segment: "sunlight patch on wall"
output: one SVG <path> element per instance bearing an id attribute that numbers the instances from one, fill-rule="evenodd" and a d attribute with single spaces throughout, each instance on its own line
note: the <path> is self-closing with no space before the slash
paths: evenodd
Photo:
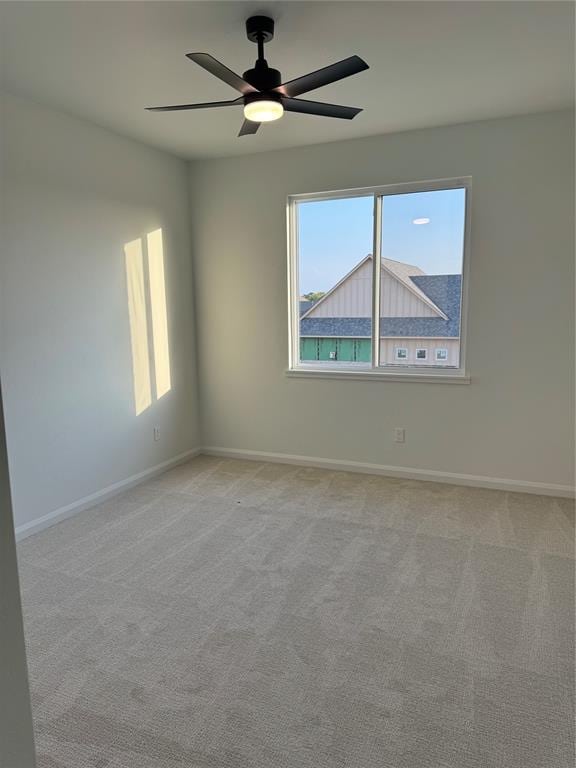
<path id="1" fill-rule="evenodd" d="M 164 261 L 162 229 L 158 229 L 147 234 L 148 266 L 154 359 L 156 390 L 156 397 L 159 399 L 171 389 L 170 365 L 164 269 Z"/>
<path id="2" fill-rule="evenodd" d="M 140 414 L 150 406 L 152 401 L 149 361 L 149 350 L 144 272 L 144 263 L 141 240 L 137 239 L 128 243 L 124 247 L 127 283 L 129 317 L 132 352 L 134 391 L 136 414 Z"/>

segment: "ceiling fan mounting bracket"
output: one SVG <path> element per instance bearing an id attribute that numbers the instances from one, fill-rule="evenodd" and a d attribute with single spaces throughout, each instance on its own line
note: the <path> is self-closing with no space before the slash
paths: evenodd
<path id="1" fill-rule="evenodd" d="M 264 16 L 254 16 L 246 19 L 246 31 L 248 39 L 252 42 L 258 44 L 259 42 L 266 43 L 270 42 L 274 37 L 274 19 Z"/>

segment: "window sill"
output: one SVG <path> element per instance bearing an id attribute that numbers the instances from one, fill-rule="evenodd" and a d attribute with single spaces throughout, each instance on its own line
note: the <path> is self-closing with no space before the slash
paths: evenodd
<path id="1" fill-rule="evenodd" d="M 422 373 L 418 372 L 410 373 L 403 373 L 370 369 L 361 370 L 347 369 L 336 370 L 332 369 L 323 370 L 316 368 L 299 367 L 285 370 L 286 376 L 292 378 L 314 378 L 360 380 L 366 381 L 373 380 L 396 382 L 436 383 L 441 384 L 471 384 L 471 377 L 462 373 L 447 373 L 443 372 L 433 373 Z"/>

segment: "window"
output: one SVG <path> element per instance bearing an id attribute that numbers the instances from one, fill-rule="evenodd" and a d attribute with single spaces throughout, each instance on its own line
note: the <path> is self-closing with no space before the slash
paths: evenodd
<path id="1" fill-rule="evenodd" d="M 463 308 L 466 274 L 465 250 L 470 179 L 458 179 L 319 194 L 297 195 L 289 197 L 290 372 L 302 373 L 433 376 L 464 380 Z"/>
<path id="2" fill-rule="evenodd" d="M 400 361 L 404 361 L 408 359 L 408 352 L 407 348 L 403 348 L 401 347 L 399 348 L 395 348 L 395 360 Z"/>

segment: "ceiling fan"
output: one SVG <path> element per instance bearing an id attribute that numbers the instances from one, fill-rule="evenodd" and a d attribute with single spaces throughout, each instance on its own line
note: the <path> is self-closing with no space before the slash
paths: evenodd
<path id="1" fill-rule="evenodd" d="M 257 133 L 261 123 L 279 119 L 285 111 L 351 120 L 362 110 L 358 108 L 324 103 L 296 98 L 300 95 L 358 73 L 370 67 L 358 56 L 354 55 L 343 60 L 282 84 L 281 72 L 269 67 L 264 55 L 264 44 L 271 41 L 274 36 L 274 20 L 264 16 L 253 16 L 246 20 L 247 38 L 258 45 L 258 57 L 253 68 L 246 71 L 241 77 L 207 53 L 188 53 L 187 57 L 241 93 L 240 97 L 233 100 L 213 102 L 154 107 L 148 107 L 148 111 L 175 111 L 243 105 L 245 118 L 238 135 L 242 136 Z"/>

